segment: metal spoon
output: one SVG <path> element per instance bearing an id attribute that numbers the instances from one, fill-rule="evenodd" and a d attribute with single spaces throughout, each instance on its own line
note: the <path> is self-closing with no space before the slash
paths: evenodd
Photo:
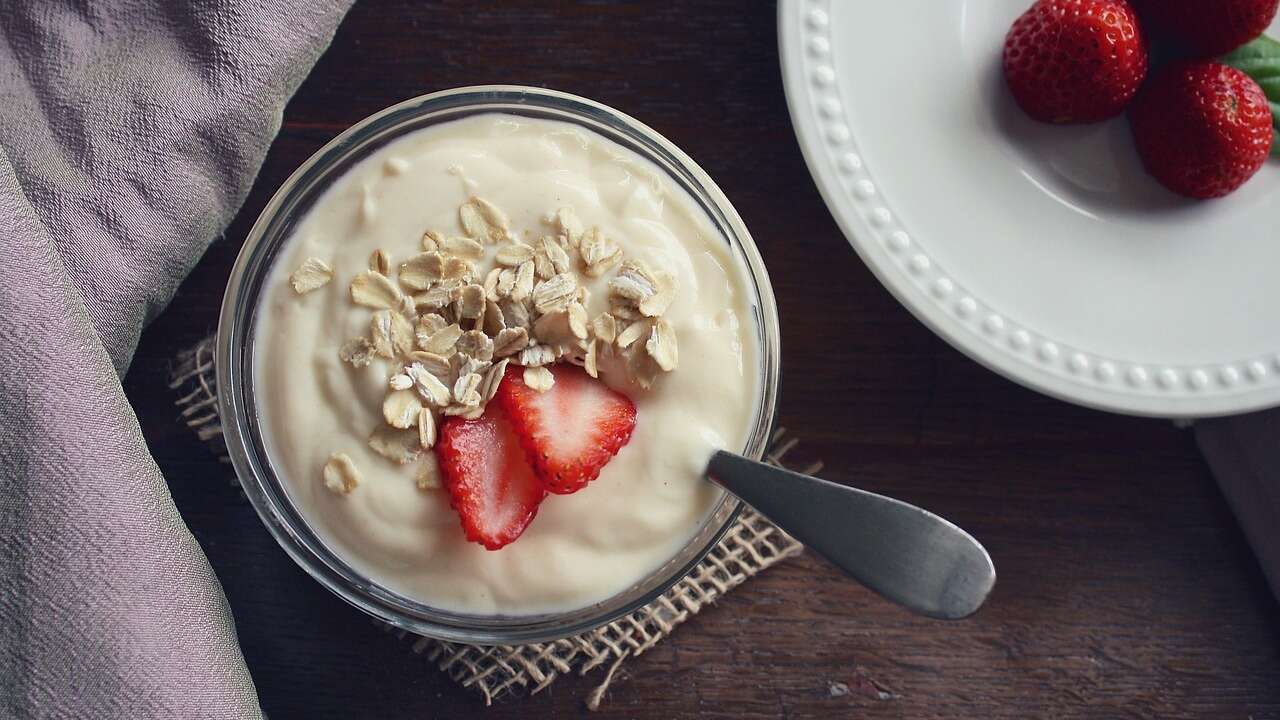
<path id="1" fill-rule="evenodd" d="M 993 563 L 983 546 L 965 531 L 941 517 L 901 501 L 778 468 L 724 451 L 717 451 L 708 465 L 706 476 L 780 526 L 786 532 L 872 590 L 917 613 L 939 619 L 962 619 L 977 611 L 993 588 L 996 577 Z"/>

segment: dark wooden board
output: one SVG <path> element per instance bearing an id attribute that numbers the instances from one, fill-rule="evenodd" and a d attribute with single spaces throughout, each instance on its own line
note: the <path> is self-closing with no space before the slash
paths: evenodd
<path id="1" fill-rule="evenodd" d="M 983 539 L 995 559 L 1001 578 L 987 608 L 969 622 L 946 624 L 914 618 L 842 578 L 808 555 L 767 572 L 694 619 L 669 640 L 625 665 L 602 710 L 605 717 L 1117 718 L 1280 718 L 1280 611 L 1189 434 L 1166 422 L 1101 414 L 1045 398 L 993 375 L 939 340 L 901 308 L 857 259 L 824 208 L 793 137 L 779 77 L 774 4 L 757 0 L 690 2 L 359 2 L 292 103 L 255 188 L 237 220 L 206 254 L 169 308 L 148 330 L 125 384 L 177 502 L 224 584 L 263 706 L 272 718 L 558 717 L 585 714 L 584 699 L 599 676 L 565 678 L 540 695 L 489 708 L 309 579 L 279 549 L 228 482 L 229 475 L 179 423 L 163 383 L 172 355 L 214 327 L 222 289 L 240 242 L 274 189 L 306 157 L 351 123 L 398 100 L 434 90 L 478 83 L 538 84 L 592 97 L 640 118 L 671 138 L 706 168 L 740 210 L 764 254 L 779 301 L 785 342 L 780 421 L 804 441 L 799 456 L 824 459 L 828 478 L 895 495 L 945 514 Z"/>

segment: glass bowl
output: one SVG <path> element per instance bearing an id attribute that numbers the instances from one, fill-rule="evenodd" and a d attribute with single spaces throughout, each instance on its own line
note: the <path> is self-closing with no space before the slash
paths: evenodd
<path id="1" fill-rule="evenodd" d="M 294 227 L 328 185 L 364 157 L 390 141 L 414 130 L 472 115 L 497 112 L 569 122 L 617 142 L 653 162 L 700 205 L 744 268 L 754 297 L 752 326 L 759 343 L 760 392 L 747 447 L 734 449 L 758 460 L 766 450 L 774 416 L 780 356 L 780 339 L 774 298 L 762 260 L 741 218 L 709 176 L 685 154 L 652 129 L 616 110 L 580 97 L 543 89 L 513 86 L 477 86 L 432 93 L 397 104 L 363 120 L 328 143 L 295 171 L 269 202 L 247 238 L 232 271 L 221 311 L 215 360 L 223 429 L 230 458 L 247 497 L 281 547 L 316 580 L 355 607 L 398 628 L 440 640 L 483 645 L 513 645 L 568 637 L 604 625 L 654 600 L 685 575 L 712 549 L 740 512 L 740 502 L 725 492 L 692 539 L 676 555 L 633 586 L 600 603 L 567 612 L 520 616 L 470 615 L 436 609 L 391 591 L 363 576 L 328 547 L 309 526 L 275 473 L 261 440 L 252 370 L 256 311 L 266 275 Z"/>

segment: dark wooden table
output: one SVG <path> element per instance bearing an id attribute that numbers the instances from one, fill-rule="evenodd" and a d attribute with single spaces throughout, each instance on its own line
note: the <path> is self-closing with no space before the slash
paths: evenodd
<path id="1" fill-rule="evenodd" d="M 803 440 L 800 456 L 824 459 L 828 478 L 901 497 L 952 518 L 986 542 L 1001 575 L 987 608 L 970 621 L 947 625 L 907 615 L 807 555 L 769 571 L 682 627 L 673 638 L 626 665 L 602 710 L 609 717 L 1115 718 L 1280 718 L 1280 611 L 1189 434 L 1167 422 L 1106 415 L 1042 397 L 984 370 L 932 335 L 892 299 L 854 255 L 818 197 L 790 127 L 779 74 L 773 2 L 654 2 L 438 2 L 361 0 L 291 105 L 255 188 L 232 228 L 208 252 L 169 308 L 146 333 L 126 385 L 176 501 L 223 582 L 263 707 L 274 718 L 552 717 L 585 713 L 584 698 L 599 677 L 565 678 L 540 695 L 489 708 L 308 578 L 280 550 L 227 481 L 228 473 L 179 424 L 162 382 L 173 354 L 213 329 L 224 282 L 243 237 L 272 192 L 299 163 L 342 129 L 388 104 L 425 92 L 481 82 L 543 85 L 592 97 L 640 118 L 684 148 L 715 177 L 752 229 L 774 280 L 785 338 L 781 422 Z"/>

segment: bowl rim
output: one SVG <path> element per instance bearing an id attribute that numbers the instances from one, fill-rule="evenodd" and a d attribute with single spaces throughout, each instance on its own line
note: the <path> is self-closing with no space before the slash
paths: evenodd
<path id="1" fill-rule="evenodd" d="M 397 103 L 361 120 L 332 139 L 303 162 L 275 192 L 249 232 L 233 266 L 222 303 L 214 358 L 219 412 L 228 455 L 245 494 L 272 536 L 294 561 L 322 585 L 358 609 L 397 628 L 440 640 L 481 645 L 509 645 L 547 641 L 572 636 L 608 624 L 652 602 L 681 580 L 713 550 L 741 512 L 742 503 L 725 491 L 692 539 L 676 555 L 633 586 L 601 602 L 568 612 L 513 616 L 468 615 L 435 609 L 377 585 L 352 568 L 315 535 L 273 472 L 260 440 L 251 392 L 253 333 L 263 281 L 273 266 L 276 254 L 291 237 L 291 223 L 306 215 L 311 201 L 355 163 L 387 142 L 414 130 L 470 115 L 501 113 L 547 116 L 576 123 L 624 145 L 654 164 L 672 181 L 694 197 L 747 271 L 743 274 L 753 290 L 760 384 L 752 431 L 743 454 L 761 459 L 772 434 L 780 369 L 780 335 L 775 298 L 762 258 L 741 217 L 709 175 L 679 148 L 647 125 L 606 105 L 571 94 L 542 88 L 508 85 L 480 85 L 432 92 Z"/>

